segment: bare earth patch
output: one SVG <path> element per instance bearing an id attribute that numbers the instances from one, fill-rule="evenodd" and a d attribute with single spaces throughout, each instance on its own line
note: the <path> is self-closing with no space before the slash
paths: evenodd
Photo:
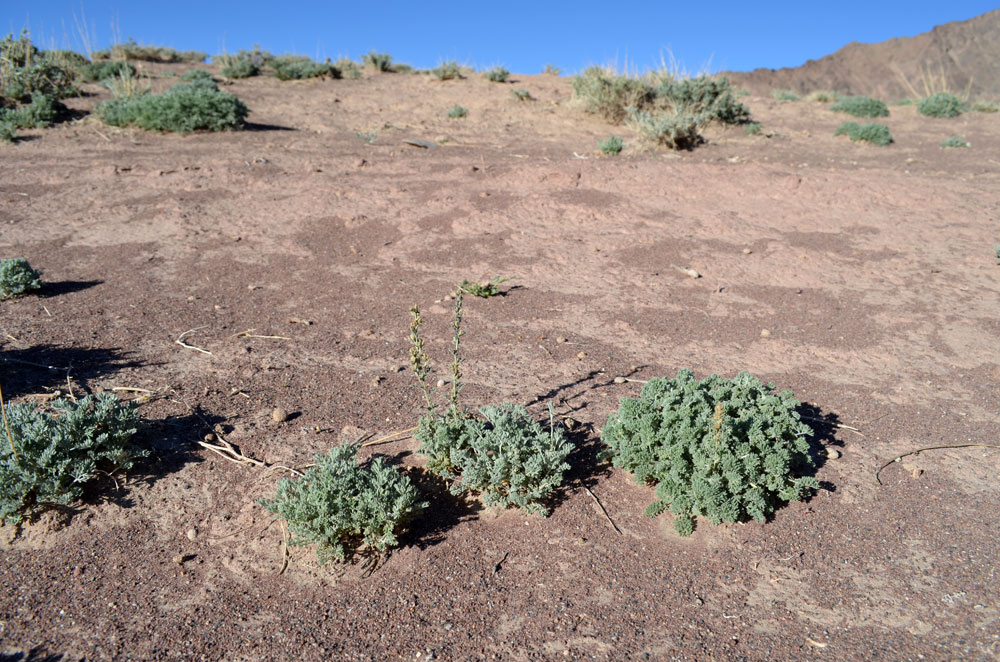
<path id="1" fill-rule="evenodd" d="M 107 484 L 77 509 L 49 513 L 23 528 L 0 527 L 0 654 L 64 660 L 161 659 L 653 659 L 991 659 L 1000 654 L 999 450 L 976 448 L 931 451 L 874 471 L 909 449 L 941 444 L 999 443 L 1000 273 L 992 248 L 1000 242 L 1000 128 L 994 115 L 971 113 L 950 121 L 920 117 L 913 107 L 891 107 L 892 147 L 879 148 L 832 137 L 843 117 L 818 104 L 747 98 L 762 135 L 744 136 L 741 128 L 708 130 L 708 144 L 691 153 L 599 155 L 597 140 L 629 132 L 585 116 L 571 105 L 569 81 L 551 76 L 512 76 L 536 100 L 523 102 L 478 76 L 452 81 L 388 74 L 353 80 L 288 82 L 253 77 L 226 87 L 252 108 L 247 132 L 181 136 L 117 130 L 90 119 L 33 132 L 17 146 L 0 147 L 0 252 L 27 258 L 49 285 L 43 294 L 0 303 L 0 379 L 6 396 L 20 401 L 70 386 L 78 393 L 125 387 L 118 395 L 142 400 L 140 443 L 155 452 L 124 485 Z M 285 547 L 285 528 L 254 501 L 272 494 L 281 474 L 226 461 L 195 444 L 216 425 L 248 457 L 299 468 L 336 443 L 412 428 L 423 401 L 407 369 L 408 307 L 421 305 L 430 355 L 445 362 L 453 290 L 460 281 L 516 276 L 506 297 L 466 298 L 466 400 L 478 406 L 507 399 L 574 419 L 571 482 L 548 519 L 488 510 L 446 495 L 425 473 L 411 437 L 365 449 L 389 456 L 437 498 L 397 550 L 369 577 L 359 565 L 320 567 L 310 548 Z M 825 487 L 811 500 L 782 507 L 767 524 L 714 526 L 701 520 L 691 538 L 678 538 L 669 520 L 642 515 L 653 491 L 596 461 L 600 429 L 623 395 L 636 396 L 640 381 L 683 368 L 730 377 L 745 368 L 813 405 L 813 415 L 857 430 L 813 422 L 829 453 L 816 475 Z M 957 133 L 973 147 L 943 151 L 938 142 Z M 98 95 L 70 102 L 85 111 L 103 97 Z M 463 119 L 446 118 L 456 103 L 470 111 Z M 373 145 L 355 136 L 375 131 Z"/>

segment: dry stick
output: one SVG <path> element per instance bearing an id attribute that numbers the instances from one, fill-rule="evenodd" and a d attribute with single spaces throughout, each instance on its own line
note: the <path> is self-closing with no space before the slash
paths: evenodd
<path id="1" fill-rule="evenodd" d="M 800 418 L 807 420 L 825 424 L 836 428 L 850 431 L 863 437 L 864 435 L 856 428 L 842 424 L 832 422 L 819 418 L 802 415 L 800 415 Z"/>
<path id="2" fill-rule="evenodd" d="M 213 353 L 203 348 L 184 343 L 183 339 L 190 334 L 202 329 L 207 328 L 207 324 L 202 326 L 197 327 L 184 332 L 174 342 L 185 348 L 197 351 L 209 355 Z"/>
<path id="3" fill-rule="evenodd" d="M 893 463 L 898 462 L 904 457 L 917 454 L 924 451 L 940 449 L 957 448 L 978 447 L 1000 449 L 1000 445 L 994 444 L 967 443 L 965 444 L 955 444 L 931 446 L 917 449 L 900 455 L 882 465 L 875 473 L 875 479 L 879 486 L 882 486 L 879 476 L 880 472 Z"/>
<path id="4" fill-rule="evenodd" d="M 133 387 L 112 387 L 111 391 L 119 391 L 138 392 L 148 394 L 153 394 L 156 392 L 151 390 L 141 388 Z"/>
<path id="5" fill-rule="evenodd" d="M 16 464 L 20 467 L 19 459 L 16 450 L 6 414 L 6 408 L 3 400 L 2 389 L 0 389 L 0 413 L 2 413 L 3 420 L 10 447 Z"/>
<path id="6" fill-rule="evenodd" d="M 417 430 L 417 426 L 409 429 L 394 433 L 376 440 L 366 442 L 361 444 L 361 447 L 365 447 L 387 442 L 393 440 L 398 437 L 402 438 L 404 436 Z"/>
<path id="7" fill-rule="evenodd" d="M 288 566 L 290 556 L 288 543 L 290 536 L 284 521 L 281 524 L 282 532 L 282 556 L 283 558 L 282 565 L 278 573 L 279 576 L 284 573 Z"/>
<path id="8" fill-rule="evenodd" d="M 696 279 L 701 277 L 700 273 L 693 269 L 683 267 L 671 264 L 670 267 L 692 278 Z"/>
<path id="9" fill-rule="evenodd" d="M 588 487 L 582 487 L 591 497 L 598 506 L 606 518 L 613 528 L 619 535 L 623 535 L 620 529 L 618 528 L 610 517 L 602 503 L 598 499 Z"/>
<path id="10" fill-rule="evenodd" d="M 253 338 L 272 339 L 291 340 L 292 338 L 283 336 L 271 335 L 259 335 L 251 333 L 256 329 L 248 329 L 248 330 L 235 334 L 230 337 L 237 338 Z"/>

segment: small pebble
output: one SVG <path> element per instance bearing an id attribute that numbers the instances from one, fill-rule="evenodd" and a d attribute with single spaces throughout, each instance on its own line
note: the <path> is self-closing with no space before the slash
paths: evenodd
<path id="1" fill-rule="evenodd" d="M 623 377 L 615 377 L 614 380 L 613 380 L 615 384 L 623 384 L 627 382 L 627 379 Z"/>
<path id="2" fill-rule="evenodd" d="M 563 420 L 564 425 L 567 430 L 573 430 L 579 423 L 574 419 L 568 417 Z"/>
<path id="3" fill-rule="evenodd" d="M 179 565 L 184 563 L 185 557 L 183 554 L 179 554 L 172 557 L 172 562 Z"/>
<path id="4" fill-rule="evenodd" d="M 829 459 L 837 459 L 841 457 L 841 453 L 837 450 L 832 448 L 826 448 L 826 454 Z"/>
<path id="5" fill-rule="evenodd" d="M 271 414 L 271 417 L 274 422 L 279 423 L 286 421 L 288 418 L 288 412 L 280 407 L 274 409 Z"/>
<path id="6" fill-rule="evenodd" d="M 216 437 L 215 434 L 211 433 L 207 433 L 206 435 L 205 433 L 203 440 L 206 442 L 211 442 L 215 441 Z"/>
<path id="7" fill-rule="evenodd" d="M 445 382 L 443 379 L 439 379 L 436 383 L 437 388 L 442 388 L 445 386 Z"/>
<path id="8" fill-rule="evenodd" d="M 760 333 L 761 338 L 762 337 L 770 337 L 771 333 L 768 329 L 763 329 Z"/>
<path id="9" fill-rule="evenodd" d="M 748 255 L 752 253 L 751 249 L 747 248 L 743 248 L 743 253 Z"/>
<path id="10" fill-rule="evenodd" d="M 564 337 L 557 337 L 556 340 L 557 343 L 563 343 L 567 342 L 567 339 Z"/>
<path id="11" fill-rule="evenodd" d="M 586 358 L 587 354 L 586 353 L 581 351 L 581 352 L 578 353 L 577 356 L 578 359 L 582 359 Z"/>
<path id="12" fill-rule="evenodd" d="M 192 541 L 196 540 L 198 533 L 196 529 L 195 528 L 191 528 L 187 530 L 186 535 L 188 539 Z"/>

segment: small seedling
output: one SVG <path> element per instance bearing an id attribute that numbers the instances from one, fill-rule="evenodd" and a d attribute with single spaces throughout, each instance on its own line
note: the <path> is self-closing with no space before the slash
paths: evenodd
<path id="1" fill-rule="evenodd" d="M 459 105 L 456 105 L 450 109 L 448 113 L 448 118 L 454 119 L 466 117 L 468 113 L 466 109 Z"/>
<path id="2" fill-rule="evenodd" d="M 606 155 L 617 155 L 623 150 L 623 143 L 622 138 L 612 135 L 607 138 L 608 139 L 598 141 L 598 147 L 601 152 Z"/>
<path id="3" fill-rule="evenodd" d="M 503 283 L 514 279 L 516 277 L 508 277 L 504 278 L 496 277 L 486 283 L 472 282 L 464 280 L 459 284 L 459 288 L 477 297 L 484 298 L 488 298 L 502 294 L 498 286 Z"/>
<path id="4" fill-rule="evenodd" d="M 852 141 L 866 141 L 881 146 L 887 146 L 893 142 L 889 129 L 886 125 L 878 123 L 869 123 L 861 125 L 855 122 L 845 122 L 838 127 L 833 136 L 848 135 Z"/>
<path id="5" fill-rule="evenodd" d="M 358 131 L 355 132 L 355 136 L 370 145 L 375 143 L 378 135 L 378 132 L 374 130 L 362 132 Z"/>
<path id="6" fill-rule="evenodd" d="M 967 148 L 970 144 L 962 138 L 957 136 L 954 136 L 944 140 L 939 144 L 943 148 Z"/>
<path id="7" fill-rule="evenodd" d="M 761 124 L 757 122 L 750 122 L 745 126 L 744 130 L 744 134 L 749 136 L 754 135 L 759 135 L 761 132 Z"/>
<path id="8" fill-rule="evenodd" d="M 499 66 L 489 70 L 484 73 L 485 77 L 492 82 L 502 83 L 507 81 L 510 73 L 505 67 Z"/>
<path id="9" fill-rule="evenodd" d="M 33 290 L 38 290 L 43 286 L 39 274 L 29 264 L 25 258 L 0 259 L 0 300 L 20 295 Z"/>
<path id="10" fill-rule="evenodd" d="M 949 118 L 958 116 L 966 109 L 966 105 L 957 97 L 947 92 L 940 92 L 918 102 L 917 109 L 920 114 L 931 117 L 940 118 Z"/>
<path id="11" fill-rule="evenodd" d="M 512 95 L 519 101 L 524 101 L 533 100 L 533 98 L 528 90 L 521 88 L 512 90 Z"/>
<path id="12" fill-rule="evenodd" d="M 997 261 L 997 264 L 1000 265 L 1000 244 L 999 244 L 994 247 L 994 249 L 995 257 Z"/>
<path id="13" fill-rule="evenodd" d="M 867 96 L 855 96 L 843 97 L 837 103 L 830 107 L 831 111 L 846 113 L 856 117 L 867 117 L 871 118 L 888 116 L 889 112 L 888 108 L 884 102 Z"/>

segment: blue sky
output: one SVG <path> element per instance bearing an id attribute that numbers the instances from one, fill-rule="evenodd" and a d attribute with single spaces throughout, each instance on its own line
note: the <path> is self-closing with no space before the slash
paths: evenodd
<path id="1" fill-rule="evenodd" d="M 374 49 L 392 54 L 396 60 L 426 69 L 448 59 L 483 69 L 500 63 L 516 73 L 536 73 L 550 62 L 569 74 L 592 64 L 611 64 L 641 70 L 656 66 L 671 53 L 690 72 L 793 66 L 829 54 L 851 41 L 875 42 L 898 36 L 913 36 L 942 23 L 970 18 L 997 8 L 997 3 L 957 0 L 946 2 L 807 2 L 754 3 L 718 1 L 714 2 L 526 2 L 519 0 L 504 3 L 460 2 L 310 2 L 257 1 L 229 2 L 174 0 L 167 2 L 29 1 L 1 0 L 0 30 L 16 32 L 27 27 L 39 45 L 84 51 L 77 26 L 83 18 L 97 49 L 132 36 L 140 43 L 217 53 L 258 45 L 275 53 L 293 52 L 319 58 L 360 55 Z"/>

